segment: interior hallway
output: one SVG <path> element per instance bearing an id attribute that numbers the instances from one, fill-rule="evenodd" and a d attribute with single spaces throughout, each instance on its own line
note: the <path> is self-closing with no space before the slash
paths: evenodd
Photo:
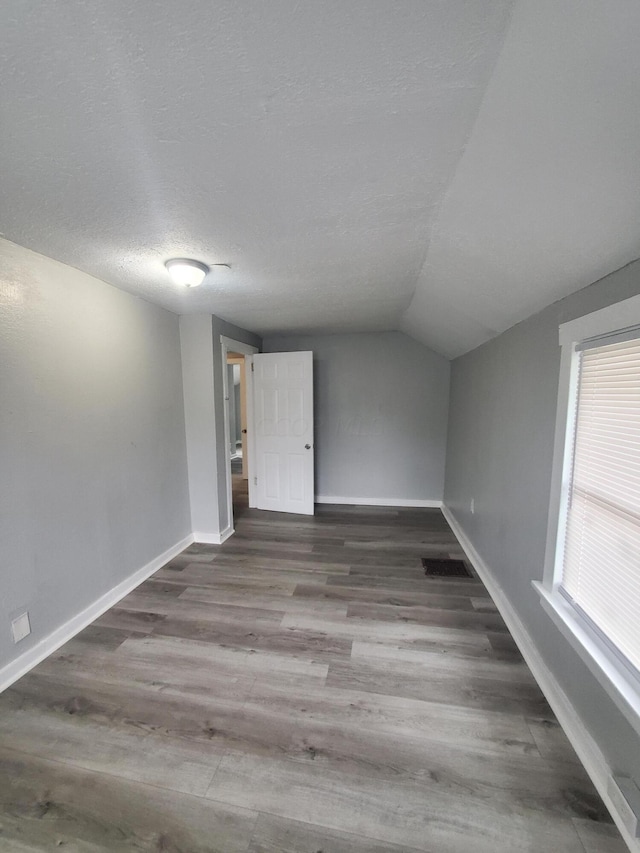
<path id="1" fill-rule="evenodd" d="M 246 509 L 246 482 L 234 476 L 235 535 L 222 546 L 193 545 L 0 697 L 0 850 L 15 853 L 44 850 L 293 853 L 377 853 L 402 850 L 435 853 L 622 853 L 625 848 L 480 581 L 473 579 L 426 579 L 419 557 L 461 553 L 439 510 L 317 506 L 316 517 L 287 516 Z"/>

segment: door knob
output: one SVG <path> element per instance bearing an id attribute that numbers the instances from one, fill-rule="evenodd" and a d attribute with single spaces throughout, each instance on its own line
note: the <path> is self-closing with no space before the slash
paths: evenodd
<path id="1" fill-rule="evenodd" d="M 309 444 L 305 444 L 305 449 L 307 449 L 307 450 L 311 448 L 311 445 Z"/>
<path id="2" fill-rule="evenodd" d="M 241 430 L 242 434 L 247 434 L 247 429 L 243 429 Z"/>

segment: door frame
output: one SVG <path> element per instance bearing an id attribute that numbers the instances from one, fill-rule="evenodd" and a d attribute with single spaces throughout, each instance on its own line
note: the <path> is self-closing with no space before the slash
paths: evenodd
<path id="1" fill-rule="evenodd" d="M 223 369 L 223 393 L 224 433 L 226 486 L 229 526 L 233 530 L 233 507 L 231 461 L 229 452 L 230 438 L 229 397 L 230 390 L 228 386 L 227 352 L 236 352 L 245 356 L 245 373 L 246 383 L 248 468 L 248 489 L 249 507 L 255 507 L 255 477 L 254 470 L 255 458 L 253 418 L 252 356 L 260 350 L 256 347 L 236 340 L 220 334 Z"/>

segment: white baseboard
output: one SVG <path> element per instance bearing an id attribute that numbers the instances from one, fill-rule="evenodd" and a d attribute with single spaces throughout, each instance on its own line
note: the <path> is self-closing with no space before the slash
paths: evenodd
<path id="1" fill-rule="evenodd" d="M 221 544 L 227 540 L 235 531 L 231 525 L 219 533 L 206 533 L 194 531 L 193 537 L 194 537 L 193 541 L 200 544 Z"/>
<path id="2" fill-rule="evenodd" d="M 640 853 L 640 841 L 632 837 L 626 828 L 608 792 L 608 784 L 612 771 L 596 742 L 578 716 L 574 707 L 553 674 L 546 665 L 529 633 L 505 593 L 495 579 L 490 569 L 481 557 L 448 507 L 443 505 L 442 512 L 472 565 L 489 592 L 526 662 L 603 801 L 613 818 L 625 842 L 632 853 Z"/>
<path id="3" fill-rule="evenodd" d="M 87 607 L 4 667 L 0 671 L 0 693 L 91 623 L 187 547 L 194 542 L 193 535 L 189 535 L 162 553 L 97 599 Z"/>
<path id="4" fill-rule="evenodd" d="M 442 508 L 442 500 L 425 500 L 419 499 L 352 497 L 315 495 L 315 503 L 322 504 L 349 505 L 375 506 L 406 507 Z"/>

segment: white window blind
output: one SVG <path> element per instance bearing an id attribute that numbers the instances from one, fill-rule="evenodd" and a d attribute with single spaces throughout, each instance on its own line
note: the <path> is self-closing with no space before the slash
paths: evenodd
<path id="1" fill-rule="evenodd" d="M 634 671 L 640 674 L 640 338 L 586 348 L 579 354 L 580 360 L 573 460 L 568 507 L 561 590 Z"/>

